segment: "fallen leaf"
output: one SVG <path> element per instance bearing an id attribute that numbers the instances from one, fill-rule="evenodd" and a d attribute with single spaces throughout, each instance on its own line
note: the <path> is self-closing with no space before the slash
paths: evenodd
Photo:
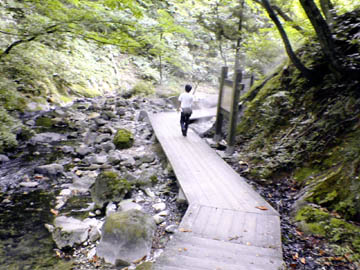
<path id="1" fill-rule="evenodd" d="M 53 215 L 58 216 L 59 213 L 60 212 L 54 209 L 51 209 L 50 211 Z"/>
<path id="2" fill-rule="evenodd" d="M 137 264 L 146 259 L 147 256 L 146 255 L 141 258 L 132 262 L 135 264 Z"/>
<path id="3" fill-rule="evenodd" d="M 182 232 L 192 232 L 192 230 L 183 228 L 180 228 L 179 231 Z"/>
<path id="4" fill-rule="evenodd" d="M 251 246 L 251 243 L 249 242 L 247 242 L 246 245 Z"/>
<path id="5" fill-rule="evenodd" d="M 38 180 L 42 179 L 45 177 L 42 175 L 35 175 L 34 178 Z"/>
<path id="6" fill-rule="evenodd" d="M 300 262 L 303 264 L 306 264 L 306 259 L 304 258 L 300 258 Z"/>
<path id="7" fill-rule="evenodd" d="M 184 251 L 187 251 L 187 248 L 183 248 Z"/>
<path id="8" fill-rule="evenodd" d="M 292 256 L 294 260 L 298 260 L 299 256 L 298 253 L 296 253 Z"/>
<path id="9" fill-rule="evenodd" d="M 320 256 L 323 256 L 327 253 L 323 250 L 320 250 L 319 253 Z"/>
<path id="10" fill-rule="evenodd" d="M 296 230 L 296 233 L 300 236 L 304 235 L 302 234 L 304 233 L 298 230 Z"/>
<path id="11" fill-rule="evenodd" d="M 265 211 L 269 209 L 268 208 L 264 206 L 256 206 L 255 208 Z"/>

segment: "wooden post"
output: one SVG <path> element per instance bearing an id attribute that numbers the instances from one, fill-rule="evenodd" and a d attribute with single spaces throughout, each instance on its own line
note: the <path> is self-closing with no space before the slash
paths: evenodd
<path id="1" fill-rule="evenodd" d="M 223 91 L 225 81 L 227 78 L 228 71 L 228 67 L 224 66 L 226 67 L 222 67 L 220 81 L 220 86 L 218 100 L 216 117 L 215 130 L 214 141 L 216 142 L 220 142 L 221 138 L 221 133 L 223 121 L 223 116 L 221 113 L 221 107 Z"/>
<path id="2" fill-rule="evenodd" d="M 241 84 L 242 78 L 242 72 L 241 70 L 237 70 L 234 77 L 233 93 L 232 100 L 232 105 L 230 113 L 229 124 L 228 134 L 226 154 L 229 155 L 233 154 L 235 146 L 235 140 L 236 126 L 238 109 L 238 105 L 240 93 L 243 87 L 243 84 Z"/>

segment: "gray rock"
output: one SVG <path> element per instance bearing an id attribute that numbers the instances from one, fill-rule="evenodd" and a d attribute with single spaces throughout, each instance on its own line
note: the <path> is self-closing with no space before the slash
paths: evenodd
<path id="1" fill-rule="evenodd" d="M 166 204 L 164 203 L 158 203 L 151 206 L 157 211 L 162 211 L 166 209 Z"/>
<path id="2" fill-rule="evenodd" d="M 97 118 L 94 120 L 97 126 L 103 126 L 107 124 L 107 121 L 101 118 Z"/>
<path id="3" fill-rule="evenodd" d="M 0 164 L 4 163 L 5 162 L 9 161 L 9 158 L 5 155 L 0 154 Z"/>
<path id="4" fill-rule="evenodd" d="M 144 154 L 144 155 L 140 157 L 141 162 L 144 163 L 150 163 L 154 162 L 156 158 L 155 154 L 149 153 L 148 153 Z"/>
<path id="5" fill-rule="evenodd" d="M 142 110 L 138 113 L 137 113 L 136 117 L 136 121 L 140 122 L 147 121 L 147 122 L 149 121 L 147 112 L 143 110 Z"/>
<path id="6" fill-rule="evenodd" d="M 170 225 L 165 228 L 165 231 L 169 233 L 175 233 L 177 229 L 178 226 L 173 224 L 174 225 Z"/>
<path id="7" fill-rule="evenodd" d="M 105 151 L 107 153 L 111 151 L 116 149 L 115 145 L 111 142 L 107 142 L 103 143 L 97 146 L 97 149 L 100 149 L 100 151 Z"/>
<path id="8" fill-rule="evenodd" d="M 126 114 L 126 109 L 122 108 L 119 108 L 117 111 L 117 115 L 121 116 L 125 116 Z"/>
<path id="9" fill-rule="evenodd" d="M 62 146 L 61 148 L 62 152 L 66 154 L 70 154 L 74 152 L 74 148 L 70 146 Z"/>
<path id="10" fill-rule="evenodd" d="M 85 156 L 93 152 L 93 149 L 85 145 L 81 145 L 80 147 L 76 148 L 76 153 L 80 155 L 81 156 Z"/>
<path id="11" fill-rule="evenodd" d="M 56 218 L 54 224 L 55 224 L 55 228 L 52 233 L 52 236 L 58 248 L 61 249 L 65 247 L 72 247 L 76 244 L 80 244 L 86 241 L 88 237 L 89 224 L 80 220 L 70 217 L 61 216 Z"/>
<path id="12" fill-rule="evenodd" d="M 163 216 L 159 216 L 161 215 L 157 214 L 153 216 L 153 218 L 156 224 L 158 225 L 165 221 L 165 217 Z"/>
<path id="13" fill-rule="evenodd" d="M 100 143 L 106 142 L 111 140 L 112 139 L 110 135 L 111 134 L 101 134 L 97 136 L 95 140 L 95 142 L 99 144 Z"/>
<path id="14" fill-rule="evenodd" d="M 124 161 L 121 162 L 121 163 L 123 166 L 130 167 L 130 168 L 135 166 L 136 162 L 134 158 L 134 157 L 127 155 L 129 156 L 126 156 Z"/>
<path id="15" fill-rule="evenodd" d="M 105 262 L 120 266 L 120 265 L 125 266 L 148 255 L 151 249 L 154 234 L 156 226 L 153 218 L 142 212 L 137 210 L 130 210 L 130 211 L 114 213 L 107 218 L 102 228 L 102 236 L 99 244 L 97 248 L 97 256 L 104 258 Z"/>
<path id="16" fill-rule="evenodd" d="M 120 211 L 139 210 L 142 211 L 142 206 L 136 203 L 135 203 L 130 199 L 127 200 L 124 200 L 120 202 L 118 206 Z"/>
<path id="17" fill-rule="evenodd" d="M 108 155 L 108 162 L 113 165 L 117 165 L 118 164 L 122 161 L 122 157 L 120 151 L 116 150 L 112 151 L 110 151 Z"/>
<path id="18" fill-rule="evenodd" d="M 47 164 L 49 165 L 45 165 L 39 166 L 35 168 L 35 172 L 43 175 L 52 176 L 54 176 L 65 173 L 64 172 L 64 167 L 60 164 Z"/>
<path id="19" fill-rule="evenodd" d="M 33 136 L 29 141 L 29 143 L 33 145 L 45 143 L 59 142 L 60 141 L 66 140 L 66 136 L 61 134 L 49 132 L 45 132 L 47 133 L 40 133 Z"/>

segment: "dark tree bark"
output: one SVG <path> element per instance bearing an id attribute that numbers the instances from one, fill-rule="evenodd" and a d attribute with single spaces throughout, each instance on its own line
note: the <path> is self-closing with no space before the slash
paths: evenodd
<path id="1" fill-rule="evenodd" d="M 327 23 L 322 16 L 320 11 L 317 7 L 313 0 L 299 0 L 309 19 L 311 23 L 314 28 L 325 56 L 327 56 L 329 60 L 331 66 L 334 72 L 340 77 L 341 75 L 346 73 L 346 70 L 340 60 L 341 58 L 341 54 L 337 50 L 334 39 L 333 39 L 331 31 Z"/>
<path id="2" fill-rule="evenodd" d="M 263 6 L 266 10 L 269 16 L 275 24 L 280 34 L 284 44 L 287 53 L 290 59 L 295 66 L 307 79 L 312 80 L 314 79 L 314 76 L 311 70 L 304 66 L 297 56 L 296 55 L 293 50 L 291 44 L 285 31 L 283 27 L 271 6 L 268 0 L 261 0 Z"/>
<path id="3" fill-rule="evenodd" d="M 280 9 L 281 8 L 275 5 L 272 5 L 273 10 L 287 22 L 291 22 L 294 23 L 294 22 L 290 16 L 289 16 L 284 12 Z M 292 27 L 302 34 L 304 35 L 304 31 L 302 27 L 298 25 L 294 24 L 293 23 Z"/>
<path id="4" fill-rule="evenodd" d="M 333 15 L 334 13 L 334 7 L 331 1 L 332 0 L 320 0 L 320 6 L 323 13 L 331 29 L 334 23 Z"/>
<path id="5" fill-rule="evenodd" d="M 240 9 L 241 7 L 239 22 L 238 29 L 240 37 L 238 38 L 236 43 L 235 60 L 235 70 L 239 70 L 240 68 L 240 53 L 242 37 L 243 18 L 243 14 L 245 2 L 244 0 L 240 0 Z"/>

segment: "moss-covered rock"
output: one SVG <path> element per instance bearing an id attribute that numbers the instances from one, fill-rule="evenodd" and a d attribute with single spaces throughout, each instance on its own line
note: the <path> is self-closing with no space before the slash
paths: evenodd
<path id="1" fill-rule="evenodd" d="M 332 243 L 336 244 L 340 244 L 347 245 L 353 252 L 352 256 L 354 260 L 360 260 L 360 228 L 342 219 L 336 217 L 323 209 L 315 208 L 311 206 L 305 206 L 298 211 L 296 215 L 295 219 L 299 226 L 304 232 L 308 234 L 312 234 L 323 237 L 327 237 Z"/>
<path id="2" fill-rule="evenodd" d="M 112 171 L 105 171 L 98 175 L 94 184 L 91 188 L 91 195 L 93 200 L 98 207 L 102 208 L 105 203 L 112 202 L 120 202 L 131 190 L 131 184 L 127 180 L 120 177 L 116 172 Z"/>
<path id="3" fill-rule="evenodd" d="M 102 228 L 102 237 L 100 243 L 97 248 L 97 255 L 104 258 L 106 262 L 118 265 L 122 265 L 124 266 L 128 265 L 132 262 L 140 259 L 147 255 L 150 250 L 152 245 L 152 241 L 156 227 L 154 219 L 150 216 L 138 210 L 129 210 L 129 211 L 113 213 L 108 216 Z"/>
<path id="4" fill-rule="evenodd" d="M 118 129 L 114 137 L 113 142 L 117 149 L 124 149 L 132 147 L 134 142 L 134 138 L 132 132 L 128 130 L 124 129 Z"/>
<path id="5" fill-rule="evenodd" d="M 137 266 L 135 270 L 152 270 L 153 268 L 153 263 L 151 262 L 145 262 Z"/>

